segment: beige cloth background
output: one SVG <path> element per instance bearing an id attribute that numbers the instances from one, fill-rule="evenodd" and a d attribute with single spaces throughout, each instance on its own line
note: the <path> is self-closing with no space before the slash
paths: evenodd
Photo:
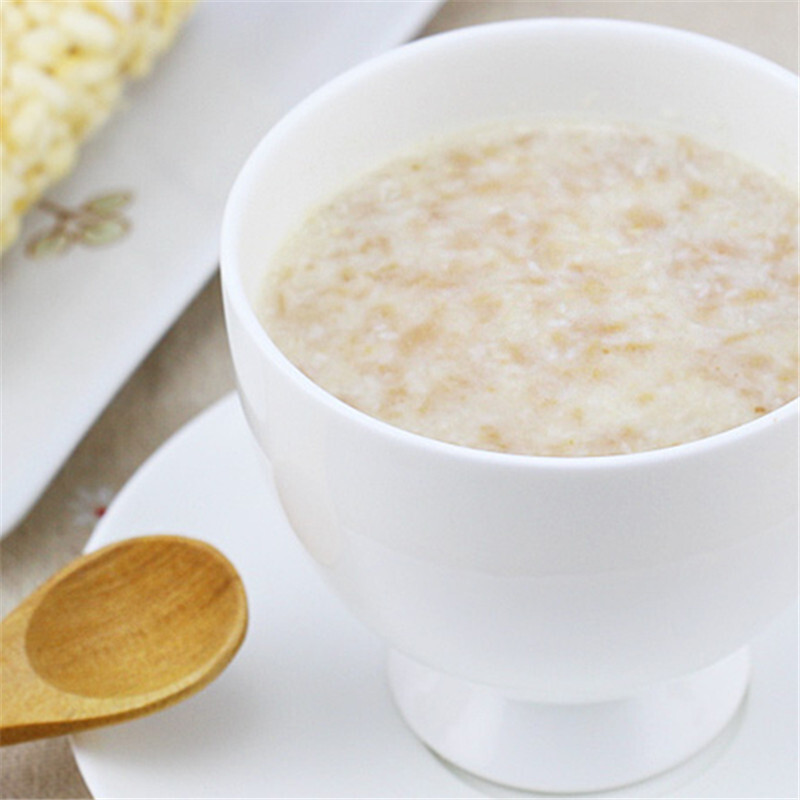
<path id="1" fill-rule="evenodd" d="M 107 505 L 147 456 L 201 410 L 234 388 L 233 375 L 227 352 L 218 280 L 215 276 L 121 390 L 78 447 L 23 523 L 0 544 L 1 603 L 3 616 L 56 569 L 80 554 L 103 506 Z M 561 16 L 596 16 L 643 20 L 701 32 L 755 51 L 794 71 L 798 72 L 798 0 L 628 0 L 620 3 L 601 0 L 557 0 L 551 3 L 528 0 L 449 0 L 422 35 L 491 20 L 524 17 Z M 0 750 L 0 798 L 91 798 L 73 759 L 67 738 L 13 746 Z"/>

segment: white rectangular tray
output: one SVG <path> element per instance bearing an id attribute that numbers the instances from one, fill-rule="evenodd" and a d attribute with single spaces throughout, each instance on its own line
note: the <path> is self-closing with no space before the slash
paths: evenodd
<path id="1" fill-rule="evenodd" d="M 83 150 L 76 172 L 48 195 L 49 200 L 72 211 L 96 197 L 124 191 L 132 198 L 116 212 L 131 228 L 116 242 L 92 248 L 78 242 L 59 255 L 35 259 L 26 255 L 26 243 L 57 225 L 56 215 L 39 207 L 28 215 L 20 241 L 6 255 L 0 273 L 2 284 L 2 368 L 0 536 L 19 523 L 110 399 L 217 268 L 218 230 L 227 193 L 242 163 L 270 126 L 303 96 L 334 75 L 413 36 L 441 6 L 440 0 L 323 0 L 316 2 L 202 2 L 174 47 L 146 80 L 130 87 L 124 107 Z"/>

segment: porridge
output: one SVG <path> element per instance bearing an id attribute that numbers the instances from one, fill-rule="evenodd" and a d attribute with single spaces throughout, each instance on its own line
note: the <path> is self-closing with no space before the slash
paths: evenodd
<path id="1" fill-rule="evenodd" d="M 277 346 L 312 380 L 348 404 L 389 423 L 429 437 L 474 448 L 548 456 L 605 455 L 647 450 L 695 440 L 745 423 L 790 401 L 798 394 L 798 196 L 775 178 L 732 156 L 676 134 L 621 126 L 547 123 L 541 125 L 492 127 L 439 141 L 363 177 L 309 217 L 274 257 L 260 309 L 262 322 Z"/>

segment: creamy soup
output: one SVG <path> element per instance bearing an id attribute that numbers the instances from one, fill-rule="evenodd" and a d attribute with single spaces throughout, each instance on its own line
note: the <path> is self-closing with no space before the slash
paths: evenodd
<path id="1" fill-rule="evenodd" d="M 260 311 L 265 329 L 284 354 L 316 383 L 350 405 L 394 425 L 436 439 L 475 448 L 547 456 L 605 455 L 648 450 L 695 440 L 745 423 L 790 401 L 798 394 L 798 197 L 778 179 L 729 154 L 673 133 L 620 126 L 549 124 L 487 128 L 432 143 L 361 178 L 307 218 L 270 263 Z"/>

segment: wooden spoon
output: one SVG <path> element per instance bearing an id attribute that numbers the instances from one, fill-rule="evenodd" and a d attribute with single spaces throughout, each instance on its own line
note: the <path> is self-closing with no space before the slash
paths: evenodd
<path id="1" fill-rule="evenodd" d="M 167 534 L 128 539 L 77 559 L 50 579 L 2 621 L 0 639 L 0 744 L 4 745 L 83 730 L 141 716 L 163 708 L 195 692 L 219 675 L 239 648 L 248 625 L 245 589 L 233 565 L 213 547 L 197 540 Z"/>

